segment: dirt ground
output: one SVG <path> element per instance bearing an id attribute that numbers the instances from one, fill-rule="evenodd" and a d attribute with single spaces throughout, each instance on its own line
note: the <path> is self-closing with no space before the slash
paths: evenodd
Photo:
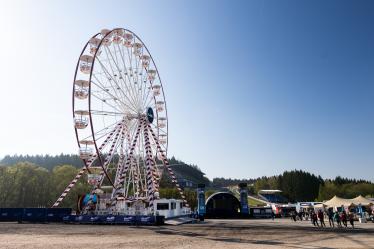
<path id="1" fill-rule="evenodd" d="M 158 227 L 144 226 L 139 227 L 129 226 L 89 225 L 43 224 L 32 224 L 0 223 L 0 248 L 87 248 L 91 249 L 98 248 L 151 248 L 155 249 L 162 248 L 207 248 L 211 249 L 222 248 L 228 249 L 251 248 L 309 248 L 313 249 L 322 248 L 374 248 L 374 223 L 358 224 L 356 229 L 348 229 L 314 228 L 309 221 L 295 222 L 288 219 L 278 219 L 274 221 L 270 220 L 208 220 L 204 223 L 194 224 L 187 224 L 176 226 L 162 226 Z"/>

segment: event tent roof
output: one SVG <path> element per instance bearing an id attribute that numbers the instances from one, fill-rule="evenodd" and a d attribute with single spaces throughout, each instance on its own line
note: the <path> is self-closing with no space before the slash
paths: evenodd
<path id="1" fill-rule="evenodd" d="M 362 205 L 364 206 L 373 205 L 374 203 L 374 202 L 360 195 L 355 198 L 351 199 L 340 198 L 340 197 L 335 196 L 329 200 L 323 203 L 323 206 L 334 207 L 338 207 L 345 206 L 345 207 Z"/>
<path id="2" fill-rule="evenodd" d="M 350 206 L 354 205 L 354 204 L 351 199 L 346 199 L 335 196 L 333 198 L 323 203 L 326 206 L 331 207 Z"/>
<path id="3" fill-rule="evenodd" d="M 367 206 L 373 204 L 374 204 L 374 202 L 369 199 L 366 198 L 361 195 L 357 196 L 357 197 L 352 199 L 352 202 L 353 200 L 356 205 L 362 204 L 360 205 Z"/>

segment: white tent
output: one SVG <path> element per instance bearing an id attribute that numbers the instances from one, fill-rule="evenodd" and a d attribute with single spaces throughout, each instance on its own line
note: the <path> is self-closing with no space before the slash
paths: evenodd
<path id="1" fill-rule="evenodd" d="M 354 203 L 355 205 L 370 206 L 374 204 L 374 202 L 369 199 L 366 198 L 361 195 L 360 195 L 355 198 L 351 199 Z"/>
<path id="2" fill-rule="evenodd" d="M 348 199 L 342 198 L 335 196 L 329 200 L 324 202 L 323 202 L 322 206 L 320 203 L 317 208 L 327 207 L 330 208 L 343 207 L 341 206 L 348 207 L 352 207 L 360 205 L 363 206 L 369 206 L 374 205 L 374 201 L 372 201 L 360 195 L 355 198 L 351 199 Z"/>
<path id="3" fill-rule="evenodd" d="M 356 204 L 351 200 L 353 199 L 346 199 L 335 196 L 333 198 L 323 203 L 324 206 L 331 207 L 340 207 L 342 206 L 347 207 L 356 206 Z"/>

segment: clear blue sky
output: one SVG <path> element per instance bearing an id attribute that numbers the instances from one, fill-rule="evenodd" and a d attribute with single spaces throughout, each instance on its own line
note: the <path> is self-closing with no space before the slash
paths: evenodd
<path id="1" fill-rule="evenodd" d="M 0 3 L 0 44 L 2 49 L 0 65 L 1 84 L 0 99 L 0 157 L 9 154 L 40 154 L 75 153 L 77 148 L 72 125 L 71 102 L 72 81 L 76 61 L 85 42 L 102 28 L 124 27 L 134 31 L 144 40 L 154 57 L 164 83 L 169 115 L 169 154 L 187 162 L 196 164 L 211 178 L 218 176 L 244 178 L 278 174 L 289 169 L 303 169 L 325 177 L 346 176 L 373 180 L 374 146 L 374 1 L 151 1 L 9 1 Z"/>

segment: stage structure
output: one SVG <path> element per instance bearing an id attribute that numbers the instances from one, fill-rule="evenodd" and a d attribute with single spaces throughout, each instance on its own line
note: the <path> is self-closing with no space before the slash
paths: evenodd
<path id="1" fill-rule="evenodd" d="M 190 212 L 189 208 L 182 190 L 167 160 L 168 136 L 168 120 L 165 96 L 160 76 L 155 63 L 148 49 L 139 37 L 128 29 L 117 28 L 112 30 L 104 29 L 99 33 L 93 36 L 85 45 L 80 55 L 77 63 L 74 77 L 72 102 L 75 133 L 79 149 L 79 154 L 85 165 L 62 193 L 52 207 L 58 207 L 70 191 L 81 178 L 85 178 L 92 187 L 91 192 L 83 195 L 79 202 L 79 208 L 82 214 L 111 215 L 166 215 L 172 213 L 176 216 L 186 214 Z M 159 186 L 161 175 L 165 168 L 181 196 L 181 200 L 167 200 L 159 198 Z M 178 213 L 172 210 L 177 205 Z"/>

